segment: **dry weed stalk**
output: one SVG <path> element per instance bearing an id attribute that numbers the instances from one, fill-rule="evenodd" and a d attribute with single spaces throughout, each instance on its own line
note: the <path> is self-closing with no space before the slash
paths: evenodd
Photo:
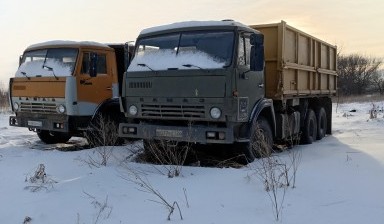
<path id="1" fill-rule="evenodd" d="M 289 177 L 288 175 L 289 171 L 287 165 L 281 161 L 280 161 L 278 157 L 272 156 L 257 159 L 258 167 L 256 170 L 257 175 L 264 184 L 264 188 L 268 195 L 272 203 L 273 212 L 275 216 L 276 221 L 280 220 L 284 201 L 287 188 L 289 185 Z"/>
<path id="2" fill-rule="evenodd" d="M 372 108 L 369 110 L 370 118 L 371 119 L 376 119 L 377 117 L 378 112 L 379 108 L 377 107 L 376 106 L 373 102 L 372 104 Z"/>
<path id="3" fill-rule="evenodd" d="M 89 155 L 87 160 L 84 161 L 90 166 L 99 167 L 103 166 L 107 166 L 107 164 L 111 156 L 112 156 L 114 147 L 118 141 L 118 134 L 116 125 L 114 121 L 108 117 L 101 115 L 97 115 L 95 119 L 91 123 L 91 128 L 85 134 L 86 139 L 87 137 L 88 142 L 91 147 L 95 147 L 94 155 Z"/>
<path id="4" fill-rule="evenodd" d="M 32 220 L 32 218 L 28 216 L 27 215 L 24 219 L 23 224 L 30 224 Z"/>
<path id="5" fill-rule="evenodd" d="M 83 192 L 84 194 L 88 196 L 92 200 L 91 204 L 94 205 L 95 209 L 97 209 L 96 217 L 95 218 L 93 224 L 98 224 L 101 219 L 105 220 L 109 218 L 112 212 L 112 207 L 108 205 L 108 196 L 106 196 L 105 200 L 102 202 L 101 202 L 94 196 L 84 191 Z M 79 223 L 80 218 L 79 213 L 77 218 Z"/>
<path id="6" fill-rule="evenodd" d="M 288 185 L 289 186 L 292 180 L 292 188 L 296 188 L 296 181 L 297 171 L 300 164 L 302 155 L 301 150 L 292 148 L 292 146 L 297 145 L 300 143 L 300 133 L 296 135 L 294 135 L 292 130 L 290 127 L 286 127 L 287 129 L 285 130 L 289 130 L 289 137 L 290 135 L 289 142 L 289 146 L 288 155 L 290 159 L 290 163 L 288 169 L 286 170 L 292 170 L 292 174 L 289 180 Z M 293 123 L 292 117 L 288 115 L 288 125 Z"/>
<path id="7" fill-rule="evenodd" d="M 181 220 L 183 220 L 183 218 L 181 210 L 176 200 L 172 203 L 167 200 L 159 191 L 154 188 L 146 176 L 146 174 L 142 172 L 138 172 L 137 170 L 131 168 L 127 165 L 123 165 L 126 172 L 126 175 L 122 175 L 121 177 L 126 180 L 138 186 L 139 186 L 138 190 L 152 195 L 156 197 L 159 200 L 149 200 L 151 201 L 163 205 L 167 208 L 168 212 L 167 220 L 171 220 L 171 217 L 175 210 L 176 208 L 179 212 L 179 215 Z M 186 190 L 184 190 L 184 195 L 187 201 L 188 206 L 189 206 L 186 194 Z"/>
<path id="8" fill-rule="evenodd" d="M 170 178 L 180 176 L 182 168 L 186 160 L 188 153 L 191 148 L 190 144 L 181 145 L 177 142 L 172 142 L 161 140 L 157 141 L 144 141 L 144 148 L 146 155 L 155 160 L 154 162 L 163 166 L 167 173 L 166 175 Z"/>
<path id="9" fill-rule="evenodd" d="M 25 179 L 25 182 L 28 182 L 32 184 L 33 185 L 29 185 L 24 188 L 29 190 L 32 192 L 36 192 L 42 190 L 40 189 L 44 189 L 48 190 L 54 187 L 52 185 L 58 182 L 48 177 L 45 171 L 45 165 L 43 164 L 39 164 L 33 175 L 27 175 Z"/>
<path id="10" fill-rule="evenodd" d="M 270 145 L 263 136 L 262 131 L 259 129 L 255 131 L 255 135 L 261 135 L 256 138 L 260 140 L 254 144 L 258 144 L 251 147 L 260 151 L 256 152 L 261 156 L 256 162 L 256 167 L 253 168 L 256 173 L 256 175 L 261 181 L 264 185 L 264 188 L 268 195 L 271 201 L 272 205 L 272 210 L 275 216 L 276 221 L 280 220 L 284 201 L 287 188 L 289 185 L 289 166 L 277 156 L 271 155 Z"/>

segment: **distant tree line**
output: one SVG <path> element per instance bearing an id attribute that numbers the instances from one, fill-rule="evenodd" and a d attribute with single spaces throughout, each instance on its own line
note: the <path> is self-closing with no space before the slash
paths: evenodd
<path id="1" fill-rule="evenodd" d="M 0 110 L 1 112 L 1 108 L 5 108 L 9 106 L 8 101 L 8 91 L 7 91 L 0 86 Z"/>
<path id="2" fill-rule="evenodd" d="M 384 94 L 384 69 L 380 69 L 380 67 L 383 63 L 382 59 L 372 57 L 368 57 L 357 54 L 353 54 L 349 55 L 338 55 L 338 87 L 340 95 L 358 95 L 370 93 L 377 93 Z"/>

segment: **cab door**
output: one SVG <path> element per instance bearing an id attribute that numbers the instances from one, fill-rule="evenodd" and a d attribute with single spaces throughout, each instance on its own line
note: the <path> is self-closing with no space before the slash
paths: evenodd
<path id="1" fill-rule="evenodd" d="M 251 50 L 252 46 L 250 41 L 250 37 L 251 33 L 239 33 L 238 46 L 237 69 L 237 92 L 240 99 L 239 104 L 243 105 L 244 116 L 238 119 L 245 120 L 250 118 L 244 114 L 250 114 L 252 109 L 255 104 L 259 99 L 264 97 L 265 93 L 264 84 L 264 73 L 259 71 L 251 71 L 250 62 L 251 64 Z"/>
<path id="2" fill-rule="evenodd" d="M 90 51 L 84 50 L 81 54 L 80 67 L 80 71 L 76 79 L 77 85 L 77 89 L 78 107 L 80 115 L 88 116 L 92 116 L 96 111 L 97 107 L 103 102 L 108 99 L 112 98 L 112 73 L 113 69 L 111 68 L 109 63 L 107 63 L 110 56 L 107 51 L 96 51 L 94 50 Z M 91 77 L 90 73 L 91 63 L 91 57 L 94 57 L 96 61 L 95 63 L 96 73 L 95 77 Z"/>

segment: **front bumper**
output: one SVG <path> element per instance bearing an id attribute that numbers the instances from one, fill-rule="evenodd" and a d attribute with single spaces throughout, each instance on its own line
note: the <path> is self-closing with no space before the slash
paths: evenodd
<path id="1" fill-rule="evenodd" d="M 10 116 L 9 119 L 9 125 L 12 126 L 22 127 L 26 127 L 30 129 L 34 129 L 45 130 L 63 132 L 69 132 L 68 117 L 69 116 L 64 115 L 56 116 L 58 115 L 44 116 L 35 116 L 31 114 L 32 115 L 14 116 Z"/>
<path id="2" fill-rule="evenodd" d="M 120 123 L 119 128 L 119 137 L 124 137 L 144 139 L 169 140 L 173 141 L 188 142 L 204 144 L 211 143 L 232 144 L 235 140 L 233 128 L 227 127 L 215 127 L 192 125 L 187 127 L 179 126 L 168 126 L 145 124 L 140 124 Z"/>

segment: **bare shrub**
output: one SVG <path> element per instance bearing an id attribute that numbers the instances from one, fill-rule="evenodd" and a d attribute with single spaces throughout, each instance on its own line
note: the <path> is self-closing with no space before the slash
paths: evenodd
<path id="1" fill-rule="evenodd" d="M 372 102 L 372 107 L 369 111 L 370 117 L 370 119 L 376 119 L 377 117 L 378 112 L 379 108 L 373 103 Z"/>
<path id="2" fill-rule="evenodd" d="M 8 91 L 7 91 L 2 87 L 2 83 L 0 81 L 0 112 L 4 112 L 9 111 L 10 107 L 9 109 L 8 96 Z"/>
<path id="3" fill-rule="evenodd" d="M 301 163 L 301 159 L 302 155 L 300 150 L 292 148 L 294 145 L 298 145 L 300 142 L 300 133 L 296 135 L 294 135 L 291 128 L 290 127 L 286 127 L 287 129 L 285 130 L 289 130 L 289 136 L 290 136 L 289 140 L 288 151 L 288 155 L 290 160 L 290 164 L 289 165 L 288 170 L 292 170 L 292 174 L 288 183 L 288 186 L 292 180 L 292 188 L 296 188 L 296 176 L 299 165 Z M 288 121 L 287 125 L 289 125 L 293 123 L 292 117 L 288 115 Z"/>
<path id="4" fill-rule="evenodd" d="M 288 168 L 286 164 L 281 162 L 278 157 L 274 156 L 267 157 L 261 158 L 257 160 L 257 167 L 253 169 L 255 169 L 257 176 L 264 185 L 264 188 L 268 195 L 271 201 L 272 205 L 272 210 L 274 215 L 277 222 L 281 217 L 282 210 L 286 192 L 287 188 L 289 185 L 289 178 L 288 174 L 289 172 Z"/>
<path id="5" fill-rule="evenodd" d="M 167 172 L 166 175 L 170 178 L 180 176 L 182 168 L 186 160 L 191 147 L 190 143 L 181 144 L 178 142 L 174 142 L 162 140 L 157 141 L 144 141 L 144 148 L 146 155 L 150 157 L 154 162 L 163 166 Z"/>
<path id="6" fill-rule="evenodd" d="M 47 175 L 45 171 L 45 165 L 43 164 L 39 164 L 39 165 L 32 175 L 27 175 L 25 179 L 25 182 L 32 184 L 25 187 L 24 189 L 30 190 L 32 192 L 36 192 L 42 190 L 40 189 L 44 189 L 48 190 L 54 187 L 52 185 L 58 182 L 54 180 L 48 176 Z"/>
<path id="7" fill-rule="evenodd" d="M 85 132 L 85 136 L 90 146 L 95 148 L 93 155 L 89 155 L 87 160 L 84 161 L 89 165 L 96 167 L 107 166 L 108 160 L 112 157 L 114 147 L 117 143 L 119 139 L 118 137 L 117 126 L 113 120 L 106 116 L 99 114 L 93 120 L 90 125 L 89 130 Z"/>
<path id="8" fill-rule="evenodd" d="M 301 150 L 297 149 L 291 149 L 288 151 L 288 155 L 290 159 L 290 166 L 288 169 L 288 170 L 292 170 L 291 175 L 289 182 L 290 184 L 291 182 L 291 187 L 294 188 L 296 187 L 296 180 L 298 168 L 301 162 L 302 154 Z"/>
<path id="9" fill-rule="evenodd" d="M 260 150 L 256 153 L 259 153 L 261 157 L 254 163 L 254 168 L 251 164 L 251 168 L 255 173 L 256 175 L 264 185 L 264 188 L 268 195 L 271 201 L 273 214 L 276 220 L 277 221 L 281 219 L 281 216 L 287 188 L 291 185 L 291 179 L 295 183 L 297 169 L 300 162 L 301 155 L 299 151 L 292 150 L 289 155 L 290 157 L 290 163 L 285 162 L 279 157 L 270 153 L 270 145 L 262 135 L 262 131 L 257 127 L 258 128 L 255 132 L 256 135 L 261 135 L 256 139 L 259 139 L 252 148 Z M 296 140 L 293 138 L 291 144 L 293 145 Z M 293 174 L 291 173 L 290 169 L 293 169 Z"/>
<path id="10" fill-rule="evenodd" d="M 167 220 L 171 220 L 171 217 L 175 210 L 176 209 L 178 210 L 181 221 L 183 218 L 181 210 L 177 201 L 172 202 L 168 200 L 157 190 L 154 187 L 146 177 L 146 174 L 144 173 L 131 168 L 126 164 L 123 166 L 125 170 L 125 175 L 120 176 L 126 180 L 132 183 L 133 183 L 139 187 L 138 190 L 149 194 L 154 196 L 157 200 L 150 200 L 156 203 L 158 203 L 166 207 L 168 211 Z M 184 188 L 183 190 L 187 205 L 189 206 L 188 200 L 186 194 L 186 189 Z"/>
<path id="11" fill-rule="evenodd" d="M 28 216 L 27 215 L 24 219 L 23 224 L 30 224 L 32 220 L 32 218 Z"/>
<path id="12" fill-rule="evenodd" d="M 101 202 L 94 196 L 84 191 L 82 192 L 89 197 L 92 201 L 91 203 L 97 211 L 95 217 L 93 221 L 93 224 L 95 224 L 99 223 L 100 220 L 105 220 L 109 218 L 111 214 L 113 209 L 108 203 L 108 197 L 107 195 L 103 202 L 102 200 Z M 77 218 L 77 222 L 80 223 L 80 216 L 78 213 Z"/>

